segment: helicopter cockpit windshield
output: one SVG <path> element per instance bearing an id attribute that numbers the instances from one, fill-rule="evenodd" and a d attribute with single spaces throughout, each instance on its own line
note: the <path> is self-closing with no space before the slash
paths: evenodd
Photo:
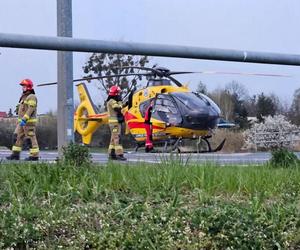
<path id="1" fill-rule="evenodd" d="M 203 113 L 209 112 L 209 115 L 218 115 L 220 114 L 220 110 L 216 104 L 208 97 L 202 94 L 199 94 L 191 92 L 186 93 L 180 92 L 175 92 L 171 95 L 174 96 L 177 102 L 182 104 L 189 110 L 194 110 Z M 183 105 L 178 105 L 181 106 Z"/>
<path id="2" fill-rule="evenodd" d="M 171 94 L 184 118 L 183 125 L 186 127 L 202 129 L 213 128 L 215 127 L 218 121 L 220 114 L 220 110 L 216 104 L 210 99 L 204 95 L 197 94 L 192 92 L 174 92 Z"/>
<path id="3" fill-rule="evenodd" d="M 173 92 L 168 94 L 159 94 L 154 98 L 148 100 L 140 104 L 140 111 L 143 117 L 145 117 L 145 112 L 149 106 L 151 101 L 154 99 L 155 103 L 153 108 L 152 115 L 153 118 L 164 122 L 167 124 L 178 125 L 180 124 L 187 128 L 201 128 L 205 129 L 210 128 L 214 128 L 217 123 L 218 119 L 220 115 L 220 110 L 216 104 L 210 99 L 204 95 L 199 95 L 195 93 L 189 92 Z"/>
<path id="4" fill-rule="evenodd" d="M 195 95 L 200 97 L 201 98 L 205 99 L 213 108 L 216 112 L 220 114 L 221 112 L 221 111 L 217 104 L 211 99 L 207 96 L 203 94 L 199 93 L 195 93 Z"/>

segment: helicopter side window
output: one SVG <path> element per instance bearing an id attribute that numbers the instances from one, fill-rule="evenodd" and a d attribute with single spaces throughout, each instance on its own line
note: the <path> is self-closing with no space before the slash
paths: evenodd
<path id="1" fill-rule="evenodd" d="M 161 105 L 157 105 L 156 107 L 155 105 L 155 110 L 161 112 L 169 112 L 169 108 L 165 106 Z"/>
<path id="2" fill-rule="evenodd" d="M 161 112 L 168 112 L 173 114 L 177 114 L 178 112 L 177 108 L 175 107 L 174 102 L 168 99 L 157 98 L 155 105 L 155 110 Z"/>
<path id="3" fill-rule="evenodd" d="M 155 104 L 158 105 L 163 105 L 163 99 L 157 99 Z"/>
<path id="4" fill-rule="evenodd" d="M 162 102 L 163 105 L 166 106 L 170 107 L 174 107 L 174 103 L 170 100 L 166 99 L 163 99 Z"/>
<path id="5" fill-rule="evenodd" d="M 156 119 L 161 120 L 167 123 L 175 124 L 179 124 L 182 120 L 182 118 L 174 101 L 171 96 L 167 95 L 158 95 L 155 103 L 152 116 Z"/>
<path id="6" fill-rule="evenodd" d="M 145 118 L 145 113 L 150 104 L 150 102 L 154 99 L 152 98 L 150 99 L 145 101 L 140 104 L 140 112 L 143 118 L 144 116 Z"/>

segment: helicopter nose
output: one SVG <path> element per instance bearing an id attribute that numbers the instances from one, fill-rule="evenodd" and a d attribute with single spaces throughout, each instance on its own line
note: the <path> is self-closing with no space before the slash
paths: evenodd
<path id="1" fill-rule="evenodd" d="M 220 117 L 221 110 L 220 112 L 220 110 L 216 110 L 214 107 L 210 107 L 209 110 L 209 116 L 214 117 Z"/>
<path id="2" fill-rule="evenodd" d="M 207 121 L 208 119 L 208 127 L 212 129 L 216 127 L 219 121 L 220 115 L 220 110 L 216 110 L 215 108 L 211 107 L 210 106 L 209 113 Z"/>

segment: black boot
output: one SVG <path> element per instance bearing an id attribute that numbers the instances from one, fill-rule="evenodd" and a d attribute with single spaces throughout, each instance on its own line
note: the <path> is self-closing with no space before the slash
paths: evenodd
<path id="1" fill-rule="evenodd" d="M 6 157 L 7 160 L 20 160 L 20 153 L 18 152 L 12 152 L 12 154 L 11 155 Z"/>
<path id="2" fill-rule="evenodd" d="M 146 153 L 157 153 L 160 151 L 155 150 L 154 147 L 146 147 L 145 150 Z"/>
<path id="3" fill-rule="evenodd" d="M 114 160 L 118 159 L 117 158 L 115 151 L 115 149 L 112 149 L 110 154 L 109 155 L 109 159 Z"/>
<path id="4" fill-rule="evenodd" d="M 123 154 L 119 155 L 116 155 L 116 160 L 125 161 L 128 159 L 126 158 L 125 158 Z"/>
<path id="5" fill-rule="evenodd" d="M 30 156 L 24 159 L 26 161 L 38 161 L 39 159 L 39 157 L 37 156 Z"/>

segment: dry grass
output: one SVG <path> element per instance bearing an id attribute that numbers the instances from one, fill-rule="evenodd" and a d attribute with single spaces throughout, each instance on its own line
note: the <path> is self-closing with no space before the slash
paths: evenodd
<path id="1" fill-rule="evenodd" d="M 242 151 L 242 147 L 244 146 L 244 139 L 243 134 L 241 131 L 237 131 L 226 129 L 217 129 L 214 134 L 212 138 L 212 147 L 214 148 L 218 146 L 225 137 L 226 139 L 226 141 L 224 146 L 221 152 L 229 153 L 240 152 Z"/>
<path id="2" fill-rule="evenodd" d="M 295 151 L 299 152 L 300 150 L 300 141 L 294 146 L 293 150 L 294 148 L 294 152 Z"/>

